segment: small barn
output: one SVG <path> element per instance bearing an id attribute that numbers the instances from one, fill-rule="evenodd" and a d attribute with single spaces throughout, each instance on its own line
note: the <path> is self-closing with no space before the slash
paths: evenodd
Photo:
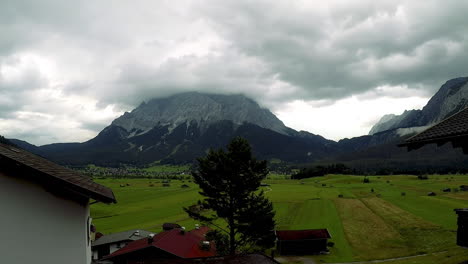
<path id="1" fill-rule="evenodd" d="M 457 245 L 458 245 L 462 247 L 468 247 L 468 209 L 455 209 L 454 211 L 457 213 L 458 217 L 458 222 L 457 220 L 458 225 L 457 238 Z"/>
<path id="2" fill-rule="evenodd" d="M 164 223 L 163 226 L 162 225 L 164 231 L 173 230 L 171 229 L 180 228 L 182 227 L 178 224 L 174 223 Z"/>
<path id="3" fill-rule="evenodd" d="M 327 242 L 331 237 L 331 236 L 327 229 L 311 229 L 307 230 L 276 230 L 277 242 L 277 250 L 280 255 L 308 255 L 319 254 L 327 251 Z"/>

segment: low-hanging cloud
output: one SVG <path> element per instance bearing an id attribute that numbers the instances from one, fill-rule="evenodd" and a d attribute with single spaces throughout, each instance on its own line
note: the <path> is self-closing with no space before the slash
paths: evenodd
<path id="1" fill-rule="evenodd" d="M 0 119 L 23 129 L 34 126 L 21 126 L 21 122 L 11 122 L 21 113 L 42 113 L 34 121 L 53 116 L 52 120 L 74 119 L 67 127 L 78 128 L 89 135 L 100 130 L 115 116 L 138 105 L 142 101 L 186 91 L 212 92 L 230 94 L 243 93 L 255 99 L 265 106 L 276 110 L 290 102 L 301 100 L 317 105 L 356 96 L 362 100 L 385 97 L 399 98 L 411 95 L 428 98 L 447 79 L 466 75 L 468 51 L 468 29 L 465 22 L 468 3 L 454 0 L 432 0 L 423 2 L 406 0 L 390 1 L 285 1 L 207 0 L 114 2 L 110 5 L 104 2 L 44 0 L 40 2 L 30 1 L 8 1 L 0 3 L 0 107 Z M 93 111 L 106 113 L 98 118 L 86 122 L 86 117 L 76 117 L 74 107 L 84 106 L 88 115 Z M 53 131 L 54 138 L 61 138 L 67 132 Z"/>

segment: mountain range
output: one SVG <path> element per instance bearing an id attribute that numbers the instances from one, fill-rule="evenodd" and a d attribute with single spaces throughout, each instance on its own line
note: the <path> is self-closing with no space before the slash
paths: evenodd
<path id="1" fill-rule="evenodd" d="M 130 112 L 126 112 L 101 131 L 94 139 L 81 143 L 60 143 L 37 146 L 15 139 L 10 140 L 16 145 L 60 163 L 68 165 L 94 164 L 108 166 L 117 166 L 121 164 L 145 165 L 153 162 L 177 164 L 190 163 L 200 156 L 205 155 L 208 148 L 219 148 L 225 146 L 234 136 L 242 136 L 251 143 L 255 155 L 262 159 L 279 160 L 290 163 L 344 163 L 350 166 L 364 171 L 391 170 L 410 168 L 449 168 L 464 169 L 468 159 L 450 147 L 437 148 L 432 145 L 410 153 L 396 145 L 405 138 L 455 113 L 468 105 L 468 77 L 451 79 L 445 83 L 422 110 L 409 110 L 400 115 L 386 115 L 370 130 L 369 135 L 341 140 L 336 142 L 308 132 L 295 130 L 286 126 L 269 110 L 261 107 L 254 101 L 242 95 L 224 95 L 193 92 L 178 94 L 169 97 L 153 99 L 143 103 Z"/>

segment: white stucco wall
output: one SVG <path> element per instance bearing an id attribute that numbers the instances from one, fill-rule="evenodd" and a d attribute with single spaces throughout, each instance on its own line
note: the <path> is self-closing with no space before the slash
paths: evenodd
<path id="1" fill-rule="evenodd" d="M 80 205 L 76 202 L 56 196 L 46 191 L 40 186 L 21 179 L 10 177 L 0 172 L 0 232 L 1 240 L 0 255 L 1 263 L 29 264 L 36 263 L 59 264 L 89 264 L 91 260 L 91 253 L 90 246 L 87 240 L 87 219 L 89 215 L 89 206 Z"/>

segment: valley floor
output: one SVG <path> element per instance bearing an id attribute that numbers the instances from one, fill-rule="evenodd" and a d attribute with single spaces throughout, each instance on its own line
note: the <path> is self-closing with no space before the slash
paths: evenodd
<path id="1" fill-rule="evenodd" d="M 267 195 L 273 202 L 276 212 L 277 229 L 303 229 L 326 228 L 331 232 L 333 245 L 329 255 L 305 257 L 317 262 L 344 263 L 359 261 L 388 260 L 384 263 L 404 264 L 415 263 L 459 263 L 468 259 L 468 250 L 462 249 L 456 246 L 456 215 L 453 209 L 468 207 L 468 192 L 459 191 L 460 185 L 468 185 L 468 175 L 430 175 L 428 180 L 420 180 L 415 176 L 369 176 L 370 183 L 363 183 L 364 176 L 327 175 L 329 176 L 298 180 L 289 180 L 282 176 L 272 176 L 266 182 L 271 186 L 263 187 Z M 134 229 L 143 229 L 157 232 L 161 232 L 161 225 L 166 222 L 176 222 L 191 229 L 196 223 L 183 212 L 182 207 L 189 206 L 199 199 L 198 188 L 194 183 L 187 181 L 172 180 L 169 187 L 162 187 L 162 181 L 157 179 L 101 179 L 97 182 L 112 187 L 119 203 L 113 205 L 93 204 L 91 212 L 94 222 L 99 232 L 108 233 Z M 307 263 L 298 258 L 288 263 Z M 421 255 L 422 256 L 400 259 L 395 258 Z M 437 196 L 428 196 L 428 192 L 435 192 Z M 441 192 L 449 187 L 452 192 Z M 181 188 L 184 183 L 189 188 Z"/>

